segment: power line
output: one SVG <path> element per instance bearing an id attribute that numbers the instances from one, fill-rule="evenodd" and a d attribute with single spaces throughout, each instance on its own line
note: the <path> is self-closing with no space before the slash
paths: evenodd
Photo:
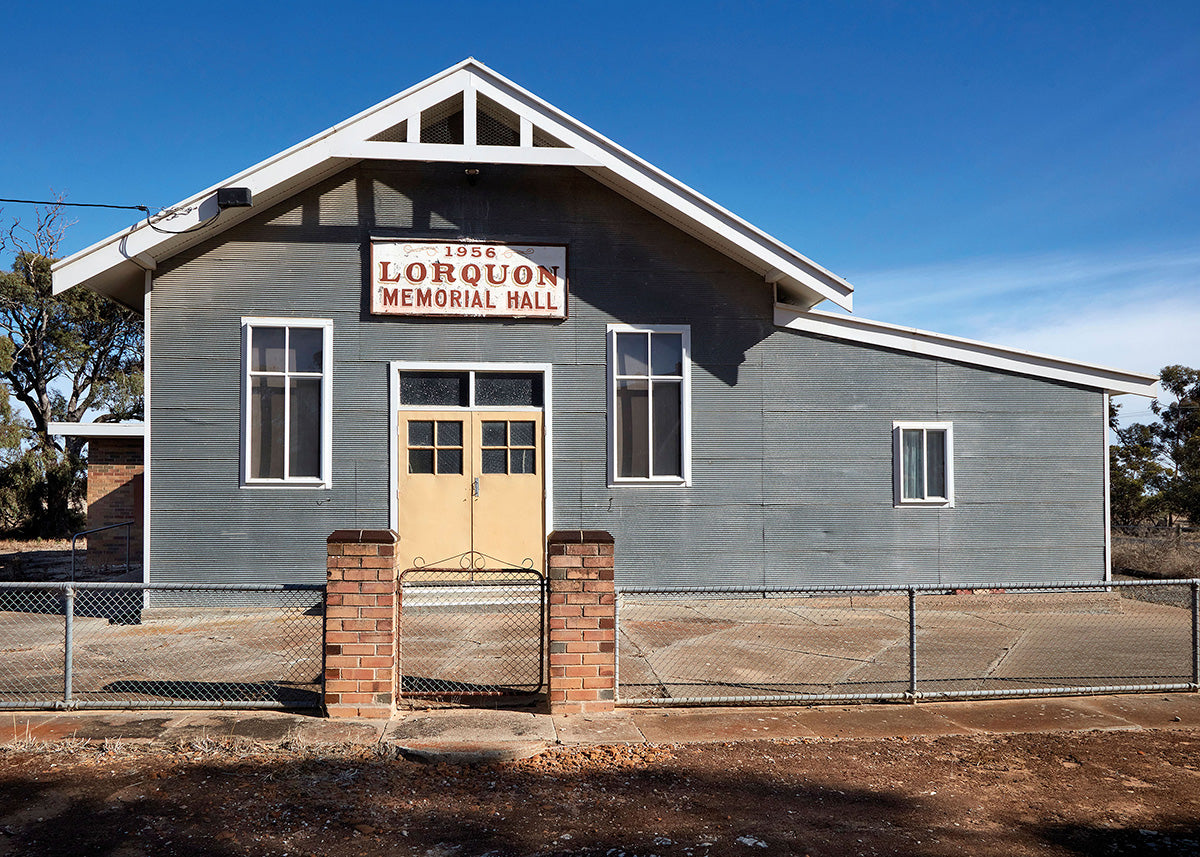
<path id="1" fill-rule="evenodd" d="M 37 205 L 85 207 L 126 210 L 136 210 L 146 213 L 146 224 L 155 231 L 163 234 L 182 235 L 198 231 L 212 223 L 221 212 L 219 208 L 217 214 L 188 229 L 178 231 L 161 228 L 152 221 L 149 207 L 142 205 L 126 205 L 77 203 L 61 201 L 44 201 L 0 198 L 0 202 Z"/>
<path id="2" fill-rule="evenodd" d="M 0 202 L 37 205 L 85 207 L 131 210 L 137 210 L 145 212 L 149 215 L 149 207 L 142 205 L 125 205 L 103 204 L 79 203 L 60 201 L 44 201 L 20 199 L 8 199 L 0 198 Z"/>

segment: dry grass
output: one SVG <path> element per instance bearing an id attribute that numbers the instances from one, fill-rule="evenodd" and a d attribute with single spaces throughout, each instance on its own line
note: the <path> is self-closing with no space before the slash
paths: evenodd
<path id="1" fill-rule="evenodd" d="M 37 737 L 28 726 L 24 734 L 0 745 L 0 757 L 18 755 L 67 756 L 80 763 L 101 763 L 106 760 L 147 758 L 172 759 L 178 761 L 230 763 L 245 762 L 280 762 L 376 760 L 389 761 L 398 757 L 395 748 L 380 742 L 364 745 L 348 742 L 316 742 L 296 731 L 279 741 L 267 741 L 246 737 L 206 732 L 165 742 L 133 740 L 119 738 L 87 739 L 74 734 L 49 740 Z"/>
<path id="2" fill-rule="evenodd" d="M 1183 538 L 1130 538 L 1114 535 L 1112 541 L 1112 566 L 1114 570 L 1135 576 L 1156 579 L 1175 579 L 1200 577 L 1200 542 Z"/>
<path id="3" fill-rule="evenodd" d="M 0 554 L 23 553 L 47 551 L 69 551 L 71 547 L 70 539 L 0 539 Z M 79 539 L 77 546 L 80 550 L 86 548 L 86 539 Z"/>

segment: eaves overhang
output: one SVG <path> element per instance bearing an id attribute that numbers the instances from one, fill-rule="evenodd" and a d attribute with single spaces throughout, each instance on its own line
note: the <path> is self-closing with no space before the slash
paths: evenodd
<path id="1" fill-rule="evenodd" d="M 87 423 L 65 422 L 49 422 L 47 426 L 47 433 L 54 436 L 72 436 L 94 438 L 144 438 L 146 434 L 146 423 L 107 423 L 93 422 Z"/>
<path id="2" fill-rule="evenodd" d="M 1158 376 L 1131 372 L 934 332 L 817 310 L 803 310 L 777 303 L 774 312 L 774 324 L 783 328 L 916 354 L 946 359 L 977 366 L 1067 383 L 1117 394 L 1131 394 L 1154 398 L 1159 394 Z"/>
<path id="3" fill-rule="evenodd" d="M 145 270 L 196 244 L 207 240 L 334 173 L 365 160 L 564 166 L 578 169 L 755 272 L 792 303 L 808 308 L 826 300 L 851 310 L 853 287 L 846 281 L 474 59 L 469 59 L 181 202 L 156 217 L 154 227 L 146 219 L 56 263 L 52 268 L 55 294 L 81 284 L 131 305 L 141 305 Z M 421 113 L 461 96 L 465 120 L 463 144 L 421 143 Z M 517 146 L 479 145 L 474 117 L 480 97 L 519 118 L 520 140 Z M 254 208 L 216 209 L 216 189 L 231 186 L 249 188 L 254 198 Z M 397 129 L 404 129 L 404 139 L 395 139 Z"/>

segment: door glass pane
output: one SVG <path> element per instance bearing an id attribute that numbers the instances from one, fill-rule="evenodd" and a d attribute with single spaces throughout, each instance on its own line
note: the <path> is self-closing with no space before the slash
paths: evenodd
<path id="1" fill-rule="evenodd" d="M 514 446 L 535 446 L 535 433 L 534 428 L 536 424 L 532 421 L 513 421 L 509 425 L 510 444 Z"/>
<path id="2" fill-rule="evenodd" d="M 485 446 L 496 447 L 502 447 L 506 445 L 506 423 L 503 421 L 484 421 L 482 424 L 482 443 Z"/>
<path id="3" fill-rule="evenodd" d="M 924 489 L 923 431 L 919 429 L 903 429 L 902 434 L 902 499 L 924 499 L 925 494 Z"/>
<path id="4" fill-rule="evenodd" d="M 651 338 L 651 355 L 652 375 L 682 375 L 682 335 L 674 333 L 652 333 Z"/>
<path id="5" fill-rule="evenodd" d="M 649 475 L 648 396 L 647 381 L 618 381 L 616 391 L 615 439 L 616 443 L 617 473 L 618 477 L 645 477 Z"/>
<path id="6" fill-rule="evenodd" d="M 442 372 L 402 372 L 400 378 L 400 393 L 401 403 L 405 405 L 459 407 L 468 407 L 468 386 L 466 373 Z"/>
<path id="7" fill-rule="evenodd" d="M 288 354 L 288 371 L 320 373 L 322 370 L 324 331 L 318 328 L 291 327 L 289 331 Z"/>
<path id="8" fill-rule="evenodd" d="M 437 446 L 457 446 L 461 447 L 463 443 L 462 421 L 437 421 Z"/>
<path id="9" fill-rule="evenodd" d="M 616 371 L 618 375 L 646 375 L 648 371 L 648 334 L 640 332 L 636 333 L 616 333 Z"/>
<path id="10" fill-rule="evenodd" d="M 677 382 L 666 382 L 656 381 L 653 388 L 653 427 L 654 439 L 653 476 L 682 476 L 681 423 L 681 384 Z"/>
<path id="11" fill-rule="evenodd" d="M 535 473 L 535 450 L 531 449 L 512 449 L 510 452 L 510 472 L 516 474 L 530 474 Z"/>
<path id="12" fill-rule="evenodd" d="M 285 367 L 284 354 L 286 329 L 281 327 L 256 327 L 251 329 L 251 371 L 272 371 L 283 372 Z"/>
<path id="13" fill-rule="evenodd" d="M 410 420 L 408 424 L 408 442 L 410 446 L 433 446 L 434 425 L 433 421 L 417 420 Z"/>
<path id="14" fill-rule="evenodd" d="M 434 473 L 434 449 L 409 449 L 409 472 L 416 474 L 430 474 Z"/>
<path id="15" fill-rule="evenodd" d="M 285 416 L 284 411 L 284 379 L 280 377 L 255 377 L 251 382 L 250 478 L 284 478 L 283 456 Z"/>
<path id="16" fill-rule="evenodd" d="M 437 449 L 437 472 L 440 474 L 462 474 L 462 469 L 463 457 L 461 449 Z"/>
<path id="17" fill-rule="evenodd" d="M 322 414 L 321 409 L 321 378 L 291 378 L 290 383 L 290 418 L 289 477 L 318 478 L 320 474 Z"/>
<path id="18" fill-rule="evenodd" d="M 944 430 L 927 430 L 926 435 L 927 469 L 927 497 L 947 497 L 946 476 L 946 439 Z"/>
<path id="19" fill-rule="evenodd" d="M 479 406 L 541 407 L 543 403 L 543 378 L 541 373 L 476 373 L 475 382 L 475 404 Z"/>
<path id="20" fill-rule="evenodd" d="M 483 449 L 481 453 L 482 472 L 486 474 L 501 474 L 506 473 L 506 459 L 507 453 L 506 449 Z"/>

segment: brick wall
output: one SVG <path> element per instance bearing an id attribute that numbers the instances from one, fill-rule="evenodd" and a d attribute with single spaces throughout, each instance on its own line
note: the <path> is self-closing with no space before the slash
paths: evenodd
<path id="1" fill-rule="evenodd" d="M 325 710 L 330 717 L 356 717 L 389 718 L 395 710 L 396 688 L 395 636 L 400 605 L 400 593 L 397 585 L 396 550 L 397 534 L 390 530 L 338 530 L 327 538 L 327 583 L 325 617 Z"/>
<path id="2" fill-rule="evenodd" d="M 116 438 L 98 437 L 89 439 L 87 486 L 87 528 L 91 529 L 132 520 L 136 522 L 130 529 L 129 550 L 131 564 L 140 565 L 142 558 L 143 528 L 143 438 Z M 125 561 L 125 532 L 123 527 L 87 536 L 87 564 L 92 567 L 123 565 Z"/>
<path id="3" fill-rule="evenodd" d="M 549 702 L 552 713 L 590 712 L 611 710 L 614 706 L 616 693 L 616 629 L 614 577 L 614 538 L 605 531 L 569 530 L 553 532 L 548 539 L 549 628 Z"/>

